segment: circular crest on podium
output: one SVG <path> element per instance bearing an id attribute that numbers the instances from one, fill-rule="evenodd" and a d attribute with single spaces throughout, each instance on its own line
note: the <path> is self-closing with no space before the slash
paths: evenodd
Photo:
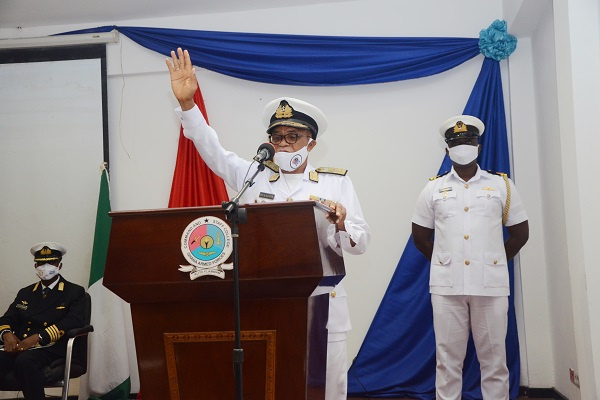
<path id="1" fill-rule="evenodd" d="M 232 267 L 223 264 L 229 257 L 232 252 L 232 237 L 231 230 L 228 224 L 219 218 L 211 216 L 197 218 L 185 228 L 181 238 L 181 248 L 184 258 L 192 265 L 188 266 L 180 266 L 181 272 L 190 272 L 190 277 L 192 280 L 204 275 L 211 275 L 224 278 L 224 269 L 232 269 Z"/>

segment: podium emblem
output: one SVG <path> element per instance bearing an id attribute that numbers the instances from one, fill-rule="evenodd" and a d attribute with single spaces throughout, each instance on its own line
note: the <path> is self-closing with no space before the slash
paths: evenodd
<path id="1" fill-rule="evenodd" d="M 190 223 L 183 232 L 181 239 L 181 249 L 185 259 L 192 265 L 180 265 L 179 270 L 183 272 L 189 272 L 192 280 L 201 276 L 210 275 L 224 279 L 225 275 L 224 270 L 231 270 L 234 265 L 223 263 L 228 259 L 231 254 L 233 245 L 231 230 L 228 224 L 224 221 L 216 217 L 208 216 L 199 218 Z"/>

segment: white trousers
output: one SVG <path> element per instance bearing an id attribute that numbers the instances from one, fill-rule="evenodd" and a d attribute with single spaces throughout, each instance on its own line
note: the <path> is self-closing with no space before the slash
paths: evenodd
<path id="1" fill-rule="evenodd" d="M 333 333 L 328 335 L 327 359 L 326 372 L 325 400 L 347 400 L 347 356 L 346 333 Z"/>
<path id="2" fill-rule="evenodd" d="M 509 400 L 509 374 L 506 363 L 506 349 L 505 345 L 508 317 L 508 299 L 505 295 L 500 297 L 486 296 L 438 295 L 431 294 L 434 318 L 434 328 L 436 343 L 436 400 L 460 400 L 462 395 L 462 371 L 470 330 L 472 331 L 477 356 L 481 369 L 481 387 L 484 400 Z"/>

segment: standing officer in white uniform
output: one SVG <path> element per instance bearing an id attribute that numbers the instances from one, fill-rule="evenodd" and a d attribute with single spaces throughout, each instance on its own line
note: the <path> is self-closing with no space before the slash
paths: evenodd
<path id="1" fill-rule="evenodd" d="M 308 155 L 317 144 L 317 135 L 321 137 L 326 127 L 326 119 L 322 112 L 314 106 L 301 100 L 286 97 L 274 100 L 265 107 L 263 118 L 269 138 L 275 149 L 274 165 L 258 174 L 253 185 L 242 196 L 240 203 L 305 200 L 320 200 L 334 211 L 326 216 L 330 223 L 327 229 L 327 239 L 330 246 L 340 254 L 344 251 L 353 254 L 363 254 L 370 240 L 370 230 L 363 217 L 362 211 L 352 183 L 345 170 L 334 168 L 315 168 L 308 163 Z M 179 48 L 166 62 L 170 72 L 172 90 L 180 105 L 176 111 L 181 120 L 185 136 L 193 141 L 204 162 L 232 188 L 239 191 L 244 185 L 247 178 L 253 175 L 259 165 L 243 159 L 223 148 L 219 142 L 216 132 L 208 125 L 193 99 L 198 85 L 189 54 Z M 346 400 L 347 385 L 346 334 L 351 328 L 344 286 L 340 283 L 334 287 L 325 288 L 323 293 L 330 293 L 329 304 L 326 400 Z"/>
<path id="2" fill-rule="evenodd" d="M 509 400 L 509 374 L 506 363 L 505 339 L 507 330 L 509 285 L 508 261 L 513 258 L 528 240 L 529 230 L 526 212 L 514 184 L 506 175 L 482 171 L 476 162 L 479 151 L 478 137 L 484 132 L 484 123 L 474 116 L 460 115 L 447 120 L 440 126 L 440 133 L 447 143 L 447 151 L 453 166 L 450 172 L 432 179 L 419 195 L 412 221 L 412 232 L 415 245 L 430 261 L 430 290 L 434 316 L 434 329 L 436 341 L 436 399 L 460 400 L 462 393 L 462 370 L 470 329 L 472 331 L 478 359 L 481 366 L 481 382 L 483 398 L 487 400 Z M 508 229 L 509 239 L 503 239 L 503 224 Z"/>

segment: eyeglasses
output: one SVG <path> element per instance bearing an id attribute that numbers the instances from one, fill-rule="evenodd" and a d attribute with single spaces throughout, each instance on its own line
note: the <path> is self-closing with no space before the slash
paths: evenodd
<path id="1" fill-rule="evenodd" d="M 269 139 L 270 143 L 277 145 L 281 143 L 284 138 L 285 138 L 285 142 L 289 144 L 293 144 L 297 142 L 300 137 L 308 137 L 310 136 L 303 135 L 296 133 L 290 133 L 283 135 L 277 134 L 269 135 Z"/>

